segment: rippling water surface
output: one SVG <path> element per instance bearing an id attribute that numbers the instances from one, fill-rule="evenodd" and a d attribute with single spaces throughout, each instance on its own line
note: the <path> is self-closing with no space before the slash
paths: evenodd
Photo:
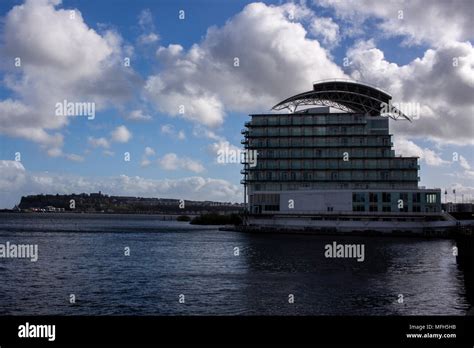
<path id="1" fill-rule="evenodd" d="M 152 216 L 75 214 L 0 214 L 0 243 L 38 244 L 39 258 L 37 262 L 21 259 L 0 259 L 0 315 L 234 315 L 464 315 L 471 304 L 467 300 L 464 276 L 452 254 L 453 241 L 372 237 L 349 237 L 293 235 L 258 235 L 218 231 L 215 227 L 194 226 L 181 222 L 161 221 Z M 324 257 L 324 246 L 334 241 L 341 243 L 365 243 L 365 262 L 358 262 L 354 259 L 329 259 Z M 76 304 L 69 304 L 70 293 L 76 296 Z M 177 302 L 180 294 L 186 296 L 184 305 Z M 124 247 L 130 247 L 131 256 L 124 256 Z M 294 294 L 294 304 L 288 303 L 288 294 Z M 399 293 L 403 295 L 403 303 L 397 303 Z M 233 255 L 237 246 L 240 255 Z"/>

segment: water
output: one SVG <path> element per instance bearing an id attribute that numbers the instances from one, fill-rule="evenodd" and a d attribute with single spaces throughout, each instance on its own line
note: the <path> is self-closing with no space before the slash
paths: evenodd
<path id="1" fill-rule="evenodd" d="M 464 315 L 471 305 L 468 300 L 463 272 L 458 266 L 452 252 L 455 241 L 372 237 L 351 237 L 284 235 L 258 235 L 218 231 L 215 227 L 193 226 L 183 222 L 160 221 L 151 216 L 75 214 L 0 214 L 0 243 L 38 244 L 39 258 L 36 263 L 25 259 L 0 259 L 0 315 Z M 333 243 L 365 243 L 365 262 L 358 262 L 354 259 L 329 259 L 324 257 L 324 245 Z M 69 304 L 70 293 L 76 296 L 76 304 Z M 294 304 L 288 303 L 288 294 L 294 294 Z M 130 247 L 130 256 L 124 256 L 124 247 Z M 183 304 L 177 302 L 181 294 L 185 295 Z M 403 295 L 403 303 L 397 303 L 399 293 Z M 235 247 L 239 248 L 239 256 L 234 255 Z"/>

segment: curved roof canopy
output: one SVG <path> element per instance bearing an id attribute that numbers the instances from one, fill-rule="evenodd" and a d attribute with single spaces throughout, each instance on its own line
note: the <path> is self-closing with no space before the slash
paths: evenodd
<path id="1" fill-rule="evenodd" d="M 387 116 L 393 119 L 398 119 L 402 118 L 412 121 L 404 113 L 392 106 L 390 102 L 393 97 L 380 89 L 367 84 L 349 80 L 341 80 L 335 79 L 316 82 L 313 85 L 313 90 L 299 94 L 286 99 L 274 106 L 272 110 L 282 110 L 286 108 L 294 112 L 298 106 L 305 105 L 317 105 L 333 107 L 346 112 L 353 112 L 367 114 L 375 116 Z"/>

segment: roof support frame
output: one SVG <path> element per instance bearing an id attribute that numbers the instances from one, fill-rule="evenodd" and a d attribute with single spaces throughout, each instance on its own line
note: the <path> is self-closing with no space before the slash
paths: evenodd
<path id="1" fill-rule="evenodd" d="M 395 120 L 404 119 L 411 121 L 404 113 L 391 106 L 392 113 L 381 114 L 381 110 L 385 104 L 389 104 L 392 97 L 388 94 L 371 86 L 356 82 L 350 81 L 327 81 L 314 84 L 312 91 L 301 93 L 286 99 L 274 106 L 272 110 L 280 110 L 287 109 L 293 113 L 300 105 L 319 105 L 333 107 L 346 112 L 354 112 L 378 116 L 387 116 Z"/>

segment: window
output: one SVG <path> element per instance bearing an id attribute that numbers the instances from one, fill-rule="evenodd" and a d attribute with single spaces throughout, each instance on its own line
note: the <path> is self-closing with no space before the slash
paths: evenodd
<path id="1" fill-rule="evenodd" d="M 302 154 L 302 150 L 300 149 L 292 149 L 291 152 L 291 157 L 298 158 L 300 158 Z"/>
<path id="2" fill-rule="evenodd" d="M 383 206 L 382 209 L 383 212 L 391 212 L 391 207 L 389 206 Z"/>
<path id="3" fill-rule="evenodd" d="M 437 198 L 435 193 L 427 193 L 426 196 L 426 203 L 428 204 L 432 204 L 436 203 L 437 199 Z"/>
<path id="4" fill-rule="evenodd" d="M 400 193 L 400 198 L 403 202 L 404 205 L 408 205 L 408 193 Z"/>
<path id="5" fill-rule="evenodd" d="M 386 203 L 390 203 L 391 201 L 391 194 L 386 192 L 383 192 L 382 195 L 382 202 Z"/>
<path id="6" fill-rule="evenodd" d="M 279 121 L 278 117 L 268 117 L 268 124 L 271 125 L 278 125 Z"/>
<path id="7" fill-rule="evenodd" d="M 265 211 L 279 211 L 280 209 L 279 210 L 279 205 L 265 205 L 264 207 Z"/>
<path id="8" fill-rule="evenodd" d="M 373 212 L 377 212 L 378 210 L 378 209 L 377 205 L 370 205 L 369 207 L 369 211 Z"/>
<path id="9" fill-rule="evenodd" d="M 365 194 L 363 193 L 353 193 L 353 202 L 358 203 L 364 203 L 365 201 Z"/>
<path id="10" fill-rule="evenodd" d="M 279 135 L 279 128 L 275 127 L 272 127 L 268 129 L 268 135 L 270 136 L 274 136 Z"/>
<path id="11" fill-rule="evenodd" d="M 293 127 L 292 131 L 292 135 L 295 136 L 301 136 L 301 127 Z"/>
<path id="12" fill-rule="evenodd" d="M 377 203 L 378 201 L 378 194 L 376 193 L 369 193 L 369 202 L 373 203 Z"/>
<path id="13" fill-rule="evenodd" d="M 420 203 L 420 193 L 413 193 L 412 195 L 412 199 L 413 203 Z"/>
<path id="14" fill-rule="evenodd" d="M 291 163 L 291 168 L 294 169 L 301 169 L 301 160 L 292 160 Z"/>

